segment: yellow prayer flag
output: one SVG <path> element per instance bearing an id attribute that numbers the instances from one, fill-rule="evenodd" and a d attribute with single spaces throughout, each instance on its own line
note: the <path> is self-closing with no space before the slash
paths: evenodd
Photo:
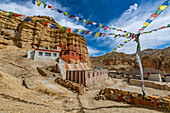
<path id="1" fill-rule="evenodd" d="M 125 36 L 125 38 L 128 37 L 129 33 L 128 31 Z"/>
<path id="2" fill-rule="evenodd" d="M 147 26 L 150 24 L 146 22 L 142 25 Z"/>
<path id="3" fill-rule="evenodd" d="M 41 5 L 41 1 L 37 0 L 37 5 L 40 6 Z"/>
<path id="4" fill-rule="evenodd" d="M 64 12 L 65 17 L 68 13 Z"/>
<path id="5" fill-rule="evenodd" d="M 114 52 L 115 52 L 114 48 L 113 51 Z"/>
<path id="6" fill-rule="evenodd" d="M 96 35 L 97 38 L 100 33 L 98 32 L 97 32 Z"/>
<path id="7" fill-rule="evenodd" d="M 104 26 L 100 24 L 100 27 Z"/>
<path id="8" fill-rule="evenodd" d="M 2 12 L 7 13 L 9 12 L 2 10 Z"/>
<path id="9" fill-rule="evenodd" d="M 117 46 L 120 47 L 121 47 L 121 45 Z"/>
<path id="10" fill-rule="evenodd" d="M 36 19 L 31 18 L 32 21 L 36 21 Z"/>
<path id="11" fill-rule="evenodd" d="M 158 10 L 164 10 L 168 7 L 165 5 L 161 6 L 160 7 L 159 5 Z"/>
<path id="12" fill-rule="evenodd" d="M 115 33 L 111 34 L 114 35 L 115 35 Z"/>
<path id="13" fill-rule="evenodd" d="M 126 40 L 126 42 L 129 42 L 129 40 Z"/>
<path id="14" fill-rule="evenodd" d="M 153 31 L 148 31 L 148 33 L 151 33 Z"/>
<path id="15" fill-rule="evenodd" d="M 85 23 L 87 20 L 84 19 L 83 22 Z"/>
<path id="16" fill-rule="evenodd" d="M 79 29 L 78 32 L 81 32 L 83 30 Z"/>

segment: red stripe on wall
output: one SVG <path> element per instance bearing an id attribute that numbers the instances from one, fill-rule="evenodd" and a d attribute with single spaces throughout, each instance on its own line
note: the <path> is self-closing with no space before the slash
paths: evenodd
<path id="1" fill-rule="evenodd" d="M 85 74 L 85 70 L 84 73 L 84 86 L 86 86 Z"/>
<path id="2" fill-rule="evenodd" d="M 75 82 L 75 71 L 73 71 L 73 82 Z"/>
<path id="3" fill-rule="evenodd" d="M 66 71 L 66 78 L 68 81 L 68 71 Z"/>
<path id="4" fill-rule="evenodd" d="M 83 84 L 83 71 L 81 71 L 81 84 Z"/>
<path id="5" fill-rule="evenodd" d="M 71 71 L 69 71 L 69 80 L 71 80 Z"/>
<path id="6" fill-rule="evenodd" d="M 77 83 L 79 83 L 79 70 L 77 73 Z"/>

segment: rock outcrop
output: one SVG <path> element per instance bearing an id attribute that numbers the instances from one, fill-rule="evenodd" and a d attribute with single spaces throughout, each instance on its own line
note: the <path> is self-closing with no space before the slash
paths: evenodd
<path id="1" fill-rule="evenodd" d="M 90 63 L 90 60 L 87 47 L 85 38 L 76 33 L 69 33 L 64 31 L 60 28 L 52 29 L 54 28 L 46 27 L 44 29 L 43 23 L 41 22 L 34 21 L 35 18 L 35 20 L 39 20 L 58 25 L 52 17 L 44 16 L 35 16 L 30 18 L 34 19 L 30 21 L 29 22 L 23 21 L 22 22 L 20 17 L 13 17 L 9 18 L 8 15 L 8 13 L 0 12 L 0 44 L 1 46 L 8 45 L 15 46 L 26 49 L 30 49 L 33 47 L 41 47 L 54 48 L 62 43 L 67 43 L 67 47 L 69 48 L 72 47 L 72 48 L 76 45 L 78 48 L 80 55 L 81 53 L 83 57 L 85 60 L 85 62 Z M 69 47 L 68 45 L 69 43 Z"/>
<path id="2" fill-rule="evenodd" d="M 135 67 L 135 62 L 136 58 L 135 54 L 129 55 L 122 53 L 118 53 L 116 52 L 110 55 L 109 56 L 105 55 L 98 57 L 91 57 L 92 62 L 94 66 L 99 67 L 107 68 L 111 70 L 118 69 L 122 70 L 134 69 Z M 163 49 L 149 49 L 142 51 L 142 59 L 143 67 L 146 68 L 154 69 L 164 71 L 166 73 L 170 73 L 170 47 Z"/>

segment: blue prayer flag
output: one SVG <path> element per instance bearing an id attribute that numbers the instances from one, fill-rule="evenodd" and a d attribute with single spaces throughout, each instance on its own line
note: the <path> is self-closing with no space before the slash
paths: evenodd
<path id="1" fill-rule="evenodd" d="M 64 12 L 58 9 L 56 10 L 60 13 L 61 13 Z"/>
<path id="2" fill-rule="evenodd" d="M 26 20 L 27 22 L 31 21 L 31 18 L 27 18 Z"/>
<path id="3" fill-rule="evenodd" d="M 76 28 L 74 32 L 78 32 L 78 28 L 77 30 Z"/>
<path id="4" fill-rule="evenodd" d="M 32 0 L 32 2 L 35 6 L 35 0 Z"/>
<path id="5" fill-rule="evenodd" d="M 52 28 L 56 29 L 56 25 L 54 23 L 52 27 Z"/>

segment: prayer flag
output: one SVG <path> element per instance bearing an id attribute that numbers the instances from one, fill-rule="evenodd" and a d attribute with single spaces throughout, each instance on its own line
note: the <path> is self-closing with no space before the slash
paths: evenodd
<path id="1" fill-rule="evenodd" d="M 159 5 L 158 10 L 165 10 L 167 7 L 167 5 L 162 5 L 164 6 L 160 6 Z"/>
<path id="2" fill-rule="evenodd" d="M 21 16 L 22 15 L 15 14 L 12 16 L 17 17 Z"/>
<path id="3" fill-rule="evenodd" d="M 71 18 L 71 14 L 69 14 L 69 18 Z"/>
<path id="4" fill-rule="evenodd" d="M 9 13 L 8 17 L 11 17 L 15 14 L 11 12 L 10 12 Z"/>
<path id="5" fill-rule="evenodd" d="M 79 17 L 77 17 L 74 19 L 78 21 L 79 19 Z"/>
<path id="6" fill-rule="evenodd" d="M 55 10 L 57 8 L 51 7 L 51 10 Z"/>
<path id="7" fill-rule="evenodd" d="M 89 34 L 90 37 L 93 32 L 90 31 Z"/>
<path id="8" fill-rule="evenodd" d="M 36 19 L 31 18 L 32 21 L 36 21 Z"/>
<path id="9" fill-rule="evenodd" d="M 2 12 L 7 13 L 9 12 L 2 10 Z"/>
<path id="10" fill-rule="evenodd" d="M 40 6 L 41 5 L 41 1 L 37 0 L 37 5 Z"/>
<path id="11" fill-rule="evenodd" d="M 87 31 L 84 30 L 82 30 L 82 34 L 83 34 Z"/>
<path id="12" fill-rule="evenodd" d="M 108 27 L 107 26 L 103 29 L 106 30 Z"/>
<path id="13" fill-rule="evenodd" d="M 76 28 L 74 32 L 78 32 L 78 28 L 77 30 Z"/>
<path id="14" fill-rule="evenodd" d="M 37 22 L 41 22 L 41 20 L 36 20 Z"/>
<path id="15" fill-rule="evenodd" d="M 168 1 L 169 0 L 165 1 L 162 5 L 167 5 L 168 7 Z"/>
<path id="16" fill-rule="evenodd" d="M 83 22 L 85 23 L 87 20 L 84 19 Z"/>
<path id="17" fill-rule="evenodd" d="M 88 31 L 86 31 L 85 34 L 86 35 L 90 32 Z"/>
<path id="18" fill-rule="evenodd" d="M 104 26 L 100 24 L 100 27 Z"/>
<path id="19" fill-rule="evenodd" d="M 94 22 L 90 21 L 89 24 L 92 24 Z"/>
<path id="20" fill-rule="evenodd" d="M 71 30 L 71 28 L 67 27 L 67 32 L 70 32 Z"/>
<path id="21" fill-rule="evenodd" d="M 150 24 L 146 22 L 142 25 L 147 26 Z"/>
<path id="22" fill-rule="evenodd" d="M 149 19 L 146 20 L 147 23 L 151 23 L 153 21 Z"/>
<path id="23" fill-rule="evenodd" d="M 154 14 L 151 15 L 151 17 L 155 17 L 156 18 L 159 14 L 154 13 Z"/>
<path id="24" fill-rule="evenodd" d="M 158 15 L 164 10 L 157 10 L 155 14 L 159 14 Z"/>
<path id="25" fill-rule="evenodd" d="M 97 27 L 101 24 L 96 24 L 96 28 Z"/>
<path id="26" fill-rule="evenodd" d="M 79 29 L 78 32 L 81 32 L 83 30 Z"/>
<path id="27" fill-rule="evenodd" d="M 128 37 L 129 33 L 128 31 L 125 36 L 125 38 Z"/>
<path id="28" fill-rule="evenodd" d="M 43 22 L 44 27 L 48 26 L 47 25 L 47 22 Z"/>
<path id="29" fill-rule="evenodd" d="M 91 23 L 89 22 L 91 21 L 87 20 L 87 24 Z"/>
<path id="30" fill-rule="evenodd" d="M 99 33 L 98 31 L 95 36 L 98 37 Z"/>
<path id="31" fill-rule="evenodd" d="M 94 25 L 98 24 L 93 22 L 92 21 L 93 25 Z"/>
<path id="32" fill-rule="evenodd" d="M 167 26 L 169 29 L 170 25 L 170 24 L 168 24 Z"/>
<path id="33" fill-rule="evenodd" d="M 48 5 L 48 8 L 51 8 L 53 6 Z"/>
<path id="34" fill-rule="evenodd" d="M 56 29 L 56 25 L 54 23 L 52 27 L 52 28 Z"/>
<path id="35" fill-rule="evenodd" d="M 21 22 L 22 21 L 27 17 L 24 16 L 19 17 L 21 18 Z"/>
<path id="36" fill-rule="evenodd" d="M 68 28 L 63 26 L 62 30 L 64 31 L 68 30 L 66 29 Z"/>
<path id="37" fill-rule="evenodd" d="M 32 0 L 32 2 L 35 6 L 35 0 Z"/>
<path id="38" fill-rule="evenodd" d="M 144 26 L 142 28 L 144 29 L 148 26 Z"/>
<path id="39" fill-rule="evenodd" d="M 93 32 L 92 35 L 93 36 L 97 33 L 95 32 Z"/>
<path id="40" fill-rule="evenodd" d="M 115 37 L 113 38 L 115 38 L 119 35 L 115 35 Z"/>
<path id="41" fill-rule="evenodd" d="M 77 16 L 71 15 L 72 18 L 75 17 Z"/>
<path id="42" fill-rule="evenodd" d="M 48 27 L 52 27 L 50 26 L 53 24 L 49 23 L 47 25 Z"/>
<path id="43" fill-rule="evenodd" d="M 73 33 L 75 30 L 73 27 L 70 32 Z"/>
<path id="44" fill-rule="evenodd" d="M 0 11 L 2 11 L 1 8 Z"/>
<path id="45" fill-rule="evenodd" d="M 64 12 L 58 9 L 56 10 L 60 13 L 61 13 Z"/>
<path id="46" fill-rule="evenodd" d="M 68 13 L 64 12 L 65 17 Z"/>
<path id="47" fill-rule="evenodd" d="M 31 21 L 31 20 L 32 19 L 27 17 L 26 21 L 28 22 Z"/>
<path id="48" fill-rule="evenodd" d="M 44 8 L 48 5 L 46 3 L 43 3 L 44 7 Z"/>
<path id="49" fill-rule="evenodd" d="M 106 34 L 107 33 L 103 33 L 103 38 Z"/>
<path id="50" fill-rule="evenodd" d="M 102 33 L 100 33 L 99 36 L 100 38 L 102 35 Z"/>

